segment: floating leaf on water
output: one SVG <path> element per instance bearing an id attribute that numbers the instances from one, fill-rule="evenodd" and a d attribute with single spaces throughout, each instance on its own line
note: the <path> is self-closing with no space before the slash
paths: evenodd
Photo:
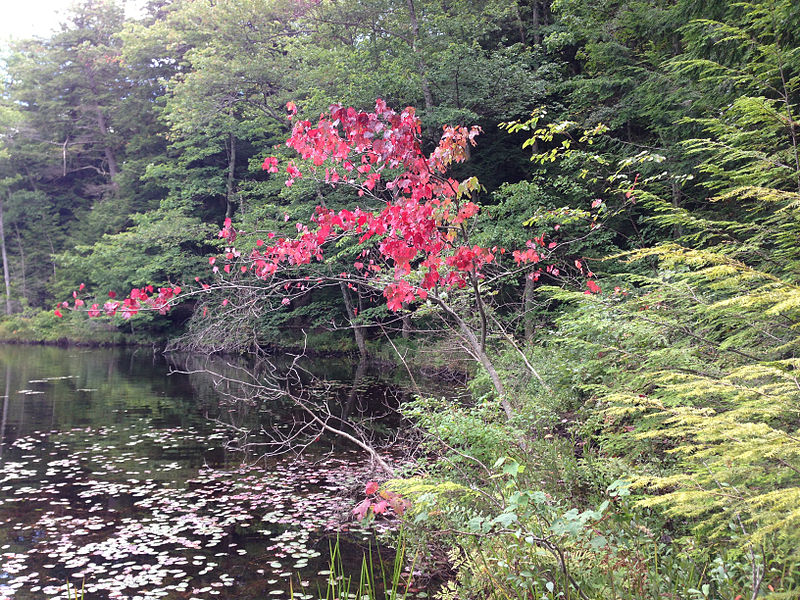
<path id="1" fill-rule="evenodd" d="M 17 566 L 4 559 L 3 570 L 8 573 L 8 566 L 32 573 L 37 564 L 52 556 L 45 569 L 69 568 L 68 576 L 87 580 L 87 593 L 101 597 L 157 598 L 189 593 L 201 600 L 220 595 L 220 589 L 238 583 L 226 574 L 207 576 L 218 564 L 209 562 L 205 555 L 193 554 L 218 545 L 223 551 L 215 553 L 229 569 L 247 550 L 227 541 L 232 537 L 241 543 L 240 528 L 259 518 L 280 523 L 277 533 L 265 528 L 257 532 L 267 540 L 254 560 L 264 561 L 263 554 L 291 558 L 294 570 L 308 567 L 308 559 L 322 554 L 307 547 L 317 543 L 319 533 L 339 526 L 337 516 L 347 512 L 348 501 L 340 496 L 342 464 L 356 471 L 364 464 L 359 455 L 328 462 L 327 470 L 322 463 L 277 461 L 265 472 L 263 467 L 195 470 L 187 487 L 182 485 L 186 478 L 162 475 L 170 470 L 185 473 L 190 468 L 183 457 L 187 447 L 201 453 L 209 438 L 199 430 L 159 429 L 148 419 L 127 417 L 126 424 L 93 428 L 77 427 L 68 431 L 37 432 L 8 445 L 23 453 L 23 461 L 0 465 L 0 489 L 0 509 L 15 501 L 32 508 L 36 517 L 29 523 L 15 523 L 9 528 L 27 538 L 33 530 L 42 532 L 27 555 L 20 555 Z M 12 580 L 21 595 L 37 593 L 61 596 L 65 591 L 54 586 L 51 594 L 34 585 L 36 577 Z M 294 574 L 277 559 L 268 564 L 280 578 L 266 581 L 271 586 Z M 321 483 L 313 494 L 300 490 L 311 471 Z M 122 505 L 108 506 L 111 498 L 122 500 Z M 175 567 L 192 565 L 190 572 Z"/>

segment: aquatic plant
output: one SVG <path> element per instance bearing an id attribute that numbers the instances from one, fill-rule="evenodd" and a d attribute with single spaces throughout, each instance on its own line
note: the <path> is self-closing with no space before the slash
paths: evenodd
<path id="1" fill-rule="evenodd" d="M 406 570 L 406 546 L 405 537 L 401 531 L 397 537 L 394 559 L 389 570 L 380 552 L 379 546 L 375 545 L 375 554 L 373 554 L 373 543 L 369 544 L 367 551 L 363 553 L 358 580 L 345 568 L 338 535 L 329 546 L 329 567 L 327 584 L 324 591 L 318 589 L 318 598 L 326 600 L 350 600 L 354 598 L 365 600 L 405 600 L 411 591 L 415 559 Z M 295 600 L 293 592 L 290 597 Z M 376 563 L 379 569 L 376 574 Z"/>

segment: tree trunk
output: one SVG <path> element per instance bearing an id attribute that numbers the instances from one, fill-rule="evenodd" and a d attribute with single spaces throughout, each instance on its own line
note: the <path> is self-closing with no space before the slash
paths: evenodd
<path id="1" fill-rule="evenodd" d="M 7 315 L 11 314 L 10 285 L 10 279 L 8 262 L 6 249 L 3 216 L 3 201 L 0 199 L 0 254 L 2 258 L 4 282 L 5 286 L 5 297 L 6 313 Z"/>
<path id="2" fill-rule="evenodd" d="M 412 30 L 412 50 L 417 60 L 417 67 L 420 78 L 421 85 L 426 111 L 428 115 L 434 106 L 433 99 L 427 74 L 427 68 L 422 53 L 419 48 L 418 44 L 419 38 L 419 26 L 416 13 L 415 5 L 413 0 L 407 0 L 407 5 L 409 16 L 409 20 Z"/>
<path id="3" fill-rule="evenodd" d="M 532 3 L 533 39 L 534 45 L 539 45 L 542 40 L 540 29 L 542 22 L 542 13 L 541 15 L 542 8 L 539 0 L 534 0 Z"/>
<path id="4" fill-rule="evenodd" d="M 484 347 L 478 338 L 469 326 L 448 304 L 438 297 L 431 298 L 442 307 L 445 311 L 455 322 L 458 326 L 462 334 L 462 338 L 467 342 L 470 352 L 475 359 L 481 364 L 486 371 L 498 396 L 501 407 L 509 421 L 513 418 L 514 412 L 506 396 L 504 386 L 493 364 Z"/>
<path id="5" fill-rule="evenodd" d="M 54 256 L 55 254 L 55 249 L 51 238 L 50 235 L 46 233 L 47 240 L 51 250 L 51 257 Z M 53 270 L 53 276 L 55 280 L 57 274 L 56 271 L 56 261 L 51 258 L 51 263 Z"/>
<path id="6" fill-rule="evenodd" d="M 113 149 L 107 142 L 110 132 L 107 124 L 107 120 L 102 108 L 97 100 L 100 95 L 93 71 L 90 67 L 83 69 L 89 84 L 89 89 L 94 96 L 91 106 L 95 114 L 95 121 L 100 137 L 103 141 L 103 151 L 106 162 L 108 166 L 108 172 L 112 189 L 116 191 L 119 186 L 117 179 L 119 171 L 118 163 Z"/>
<path id="7" fill-rule="evenodd" d="M 15 222 L 14 227 L 15 235 L 20 256 L 20 275 L 19 279 L 21 280 L 21 297 L 27 299 L 26 276 L 25 255 L 23 246 L 21 242 L 21 237 L 17 226 Z"/>
<path id="8" fill-rule="evenodd" d="M 402 325 L 402 335 L 403 339 L 409 339 L 411 331 L 411 314 L 407 312 L 402 315 L 401 319 Z"/>
<path id="9" fill-rule="evenodd" d="M 514 7 L 515 13 L 520 39 L 520 41 L 523 45 L 527 45 L 527 41 L 525 31 L 524 22 L 521 15 L 520 11 L 519 2 L 515 2 Z"/>
<path id="10" fill-rule="evenodd" d="M 474 272 L 471 274 L 474 296 L 480 320 L 480 351 L 485 354 L 487 336 L 488 334 L 488 323 L 485 308 L 479 288 L 477 277 Z"/>
<path id="11" fill-rule="evenodd" d="M 348 317 L 361 358 L 366 358 L 367 354 L 366 344 L 362 326 L 355 323 L 357 315 L 356 315 L 354 310 L 351 296 L 346 284 L 342 280 L 339 283 Z"/>
<path id="12" fill-rule="evenodd" d="M 111 186 L 115 191 L 118 187 L 117 177 L 119 170 L 116 158 L 112 148 L 106 145 L 104 148 L 104 154 L 108 165 L 109 177 L 111 181 Z M 98 107 L 98 126 L 107 132 L 105 122 L 105 118 L 100 109 Z"/>
<path id="13" fill-rule="evenodd" d="M 533 308 L 534 282 L 530 277 L 526 276 L 523 294 L 523 308 L 524 330 L 525 340 L 529 342 L 533 339 L 534 331 L 534 321 L 533 316 L 531 313 Z"/>
<path id="14" fill-rule="evenodd" d="M 233 133 L 229 133 L 228 166 L 226 184 L 226 218 L 231 218 L 234 210 L 235 196 L 235 177 L 236 155 L 236 139 Z"/>

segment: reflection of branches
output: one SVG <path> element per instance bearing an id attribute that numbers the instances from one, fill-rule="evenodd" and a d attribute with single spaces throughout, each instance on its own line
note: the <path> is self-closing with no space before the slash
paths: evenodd
<path id="1" fill-rule="evenodd" d="M 352 444 L 366 452 L 382 471 L 391 474 L 395 471 L 376 449 L 363 423 L 355 423 L 349 418 L 359 377 L 364 371 L 357 372 L 349 403 L 340 411 L 334 411 L 331 404 L 335 396 L 333 383 L 320 380 L 300 364 L 305 352 L 293 355 L 289 364 L 278 366 L 262 357 L 250 367 L 217 358 L 188 355 L 171 356 L 176 365 L 176 372 L 205 377 L 228 408 L 215 417 L 209 416 L 232 434 L 239 450 L 250 452 L 257 449 L 260 459 L 288 452 L 301 453 L 326 433 Z M 267 425 L 247 421 L 253 409 L 259 415 L 272 412 L 272 422 Z M 285 405 L 286 411 L 274 410 Z"/>

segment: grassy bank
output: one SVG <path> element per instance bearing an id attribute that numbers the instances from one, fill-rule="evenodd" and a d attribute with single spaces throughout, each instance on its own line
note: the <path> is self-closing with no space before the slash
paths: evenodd
<path id="1" fill-rule="evenodd" d="M 73 345 L 127 345 L 149 343 L 161 340 L 151 332 L 143 329 L 139 333 L 135 330 L 126 332 L 106 321 L 86 319 L 83 315 L 68 313 L 61 318 L 55 316 L 52 311 L 28 311 L 28 312 L 0 317 L 0 342 L 6 343 L 56 344 Z"/>
<path id="2" fill-rule="evenodd" d="M 32 311 L 0 317 L 0 343 L 103 346 L 108 345 L 166 345 L 177 332 L 169 329 L 156 330 L 151 323 L 145 322 L 146 316 L 138 316 L 136 320 L 121 327 L 105 319 L 87 319 L 84 315 L 67 311 L 61 318 L 55 316 L 52 311 Z M 392 339 L 382 336 L 367 340 L 368 363 L 377 364 L 393 369 L 408 370 L 430 376 L 464 379 L 475 368 L 466 355 L 445 339 L 398 338 Z M 275 329 L 259 342 L 262 348 L 273 353 L 304 353 L 310 356 L 345 356 L 358 357 L 358 348 L 348 331 L 304 330 L 292 328 Z"/>

